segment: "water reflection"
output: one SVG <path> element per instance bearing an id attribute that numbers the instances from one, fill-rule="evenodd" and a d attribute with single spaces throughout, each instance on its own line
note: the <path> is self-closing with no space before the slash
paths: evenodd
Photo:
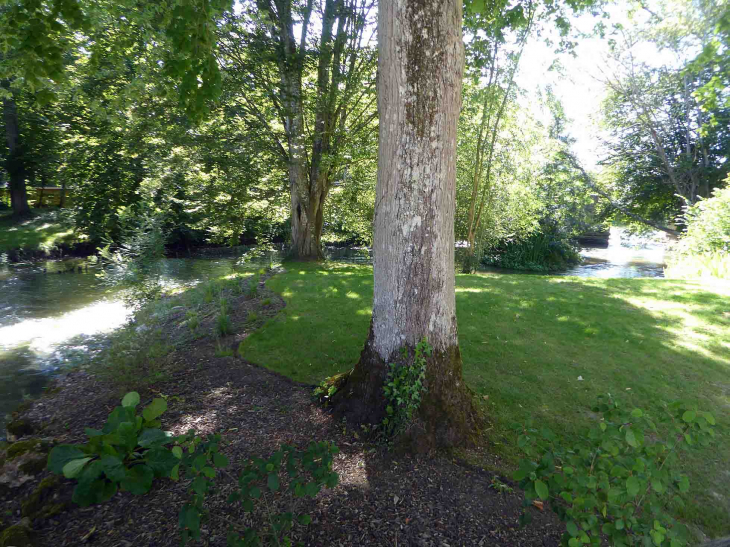
<path id="1" fill-rule="evenodd" d="M 623 228 L 613 227 L 611 229 L 608 247 L 604 248 L 585 248 L 580 251 L 584 260 L 582 264 L 560 274 L 565 275 L 583 277 L 616 278 L 664 277 L 664 271 L 665 249 L 668 242 L 664 233 L 655 233 L 646 237 L 630 236 Z"/>

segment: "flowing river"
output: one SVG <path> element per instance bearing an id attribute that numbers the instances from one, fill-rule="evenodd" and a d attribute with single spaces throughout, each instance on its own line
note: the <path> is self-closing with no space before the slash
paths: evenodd
<path id="1" fill-rule="evenodd" d="M 0 439 L 4 433 L 4 417 L 26 398 L 39 396 L 54 372 L 85 357 L 91 352 L 98 351 L 103 343 L 103 335 L 123 325 L 129 319 L 129 311 L 97 274 L 97 267 L 79 259 L 16 265 L 0 265 Z M 621 231 L 613 228 L 607 249 L 583 249 L 584 263 L 562 274 L 584 277 L 663 277 L 664 244 L 642 242 L 629 248 L 621 244 Z M 191 285 L 208 278 L 224 276 L 247 268 L 238 257 L 226 257 L 165 260 L 163 281 L 169 285 Z M 371 260 L 367 249 L 341 249 L 328 252 L 328 258 L 349 262 L 366 263 Z"/>

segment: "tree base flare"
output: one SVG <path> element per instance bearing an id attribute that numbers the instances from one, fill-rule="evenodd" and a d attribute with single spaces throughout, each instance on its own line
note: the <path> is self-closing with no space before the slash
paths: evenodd
<path id="1" fill-rule="evenodd" d="M 482 420 L 473 401 L 473 395 L 462 379 L 461 355 L 457 345 L 443 351 L 434 351 L 426 360 L 426 388 L 420 406 L 408 424 L 399 432 L 394 441 L 399 448 L 416 453 L 424 453 L 433 449 L 472 445 L 476 443 Z M 383 388 L 388 372 L 388 362 L 394 362 L 396 357 L 386 362 L 373 349 L 373 331 L 371 327 L 367 341 L 356 366 L 346 377 L 338 378 L 339 388 L 331 400 L 335 413 L 344 417 L 351 423 L 373 425 L 380 424 L 387 415 L 386 409 L 388 402 L 384 395 Z"/>

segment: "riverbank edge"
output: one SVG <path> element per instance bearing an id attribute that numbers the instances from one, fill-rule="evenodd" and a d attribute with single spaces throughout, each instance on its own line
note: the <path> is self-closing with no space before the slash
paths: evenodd
<path id="1" fill-rule="evenodd" d="M 62 546 L 83 543 L 93 536 L 95 544 L 107 547 L 121 543 L 102 532 L 102 524 L 113 527 L 109 534 L 128 524 L 151 542 L 151 533 L 162 537 L 160 545 L 177 545 L 176 518 L 161 517 L 159 507 L 181 506 L 186 485 L 157 484 L 149 494 L 138 498 L 122 492 L 106 504 L 85 509 L 70 503 L 72 483 L 49 474 L 45 469 L 46 453 L 56 444 L 82 441 L 83 427 L 97 427 L 119 398 L 122 391 L 101 376 L 78 369 L 59 376 L 41 397 L 21 404 L 14 414 L 16 424 L 39 428 L 22 432 L 12 445 L 24 449 L 14 451 L 15 461 L 20 457 L 33 459 L 36 475 L 19 489 L 0 488 L 0 496 L 6 513 L 23 517 L 13 524 L 0 522 L 0 546 L 19 545 L 40 547 L 46 545 Z M 478 483 L 481 488 L 479 503 L 471 503 L 469 522 L 481 522 L 477 527 L 483 541 L 487 531 L 511 544 L 557 546 L 562 527 L 553 514 L 535 512 L 537 526 L 519 529 L 516 525 L 522 510 L 522 497 L 511 480 L 494 474 L 483 467 L 469 464 L 466 457 L 455 460 L 455 456 L 433 457 L 394 462 L 384 445 L 370 445 L 313 402 L 311 386 L 242 359 L 236 351 L 238 332 L 234 332 L 226 343 L 215 348 L 212 337 L 196 340 L 196 347 L 207 343 L 208 359 L 213 351 L 221 354 L 214 369 L 220 372 L 240 370 L 264 384 L 265 397 L 279 408 L 281 393 L 288 390 L 295 394 L 297 402 L 284 412 L 284 422 L 296 421 L 289 413 L 304 414 L 310 427 L 306 429 L 295 427 L 287 434 L 299 434 L 299 441 L 285 440 L 297 444 L 311 442 L 312 436 L 335 442 L 342 447 L 348 461 L 336 469 L 349 482 L 375 481 L 377 471 L 387 475 L 381 486 L 371 491 L 383 499 L 359 512 L 376 511 L 366 521 L 378 523 L 379 532 L 398 541 L 399 536 L 405 540 L 404 522 L 396 510 L 385 519 L 376 519 L 384 507 L 407 488 L 420 500 L 414 514 L 424 514 L 423 522 L 430 534 L 446 534 L 442 526 L 433 531 L 432 522 L 450 512 L 454 501 L 435 502 L 423 495 L 438 476 L 444 477 L 446 490 L 457 492 Z M 336 529 L 326 525 L 309 545 L 321 545 L 323 532 L 348 541 L 361 525 L 350 512 L 354 501 L 346 492 L 343 497 L 330 495 L 326 501 L 318 500 L 318 505 L 324 504 L 324 512 L 314 517 L 314 525 L 320 524 L 331 513 L 348 513 L 349 517 L 335 517 Z M 169 380 L 138 388 L 144 402 L 153 396 L 164 396 L 173 406 L 185 403 L 191 392 L 178 386 L 171 392 Z M 270 272 L 257 280 L 258 302 L 262 304 L 274 296 L 281 302 L 272 308 L 269 318 L 276 316 L 286 305 L 282 297 L 265 288 L 266 279 L 278 272 Z M 458 518 L 448 526 L 451 541 L 460 536 L 463 511 L 457 511 Z M 200 382 L 200 368 L 175 371 L 183 378 L 195 377 Z M 176 321 L 168 322 L 167 337 L 174 338 Z M 264 400 L 258 398 L 249 412 L 259 413 Z M 495 482 L 506 485 L 507 491 L 490 489 Z M 189 401 L 188 408 L 200 408 L 200 401 Z M 144 513 L 155 517 L 140 520 L 140 505 Z M 16 511 L 8 511 L 8 493 Z M 148 544 L 124 539 L 121 544 Z M 250 393 L 251 383 L 243 382 L 243 389 Z M 415 487 L 413 473 L 421 473 Z M 252 434 L 254 427 L 240 428 Z M 149 509 L 143 506 L 154 496 Z M 364 541 L 362 545 L 381 544 Z M 369 461 L 362 466 L 362 457 Z"/>

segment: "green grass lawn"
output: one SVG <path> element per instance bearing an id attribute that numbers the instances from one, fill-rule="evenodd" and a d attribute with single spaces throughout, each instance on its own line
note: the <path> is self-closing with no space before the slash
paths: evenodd
<path id="1" fill-rule="evenodd" d="M 630 407 L 637 406 L 647 409 L 681 398 L 715 414 L 719 436 L 712 447 L 685 454 L 683 464 L 690 476 L 692 497 L 684 508 L 676 508 L 677 516 L 715 535 L 730 533 L 730 285 L 705 286 L 695 282 L 658 279 L 596 279 L 540 276 L 487 274 L 457 276 L 456 303 L 465 379 L 488 410 L 492 428 L 484 434 L 491 449 L 501 457 L 507 474 L 520 455 L 510 426 L 529 417 L 569 439 L 580 436 L 589 428 L 590 408 L 600 394 L 610 393 Z M 365 266 L 289 263 L 286 272 L 270 279 L 267 286 L 283 295 L 288 307 L 243 343 L 241 353 L 247 359 L 304 382 L 316 384 L 325 377 L 351 368 L 358 358 L 368 330 L 372 295 L 372 269 Z"/>
<path id="2" fill-rule="evenodd" d="M 18 221 L 13 220 L 11 212 L 0 212 L 0 252 L 6 252 L 11 250 L 20 249 L 32 251 L 48 251 L 60 243 L 74 243 L 80 239 L 65 211 L 53 209 L 40 212 L 34 212 L 32 217 Z"/>

